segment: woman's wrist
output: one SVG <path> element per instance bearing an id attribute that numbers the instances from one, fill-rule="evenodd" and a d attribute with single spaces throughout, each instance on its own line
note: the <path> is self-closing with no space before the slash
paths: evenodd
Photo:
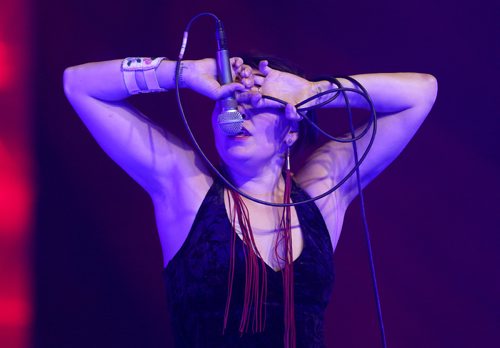
<path id="1" fill-rule="evenodd" d="M 193 89 L 196 82 L 200 77 L 204 73 L 201 71 L 197 71 L 196 66 L 196 60 L 184 60 L 180 62 L 179 77 L 179 88 L 189 88 Z M 172 85 L 172 89 L 174 89 L 176 85 L 176 61 L 171 61 L 171 66 L 167 67 L 169 78 L 168 82 Z"/>
<path id="2" fill-rule="evenodd" d="M 163 88 L 171 90 L 171 89 L 175 89 L 175 77 L 176 61 L 168 60 L 163 60 L 157 70 L 158 78 L 160 86 Z"/>
<path id="3" fill-rule="evenodd" d="M 332 88 L 332 84 L 328 81 L 324 80 L 320 81 L 309 81 L 309 84 L 307 88 L 307 92 L 305 93 L 306 97 L 304 100 L 315 96 Z M 325 96 L 320 97 L 313 100 L 309 103 L 303 106 L 308 106 L 315 105 L 319 104 L 324 101 L 329 97 L 329 95 L 325 95 Z"/>

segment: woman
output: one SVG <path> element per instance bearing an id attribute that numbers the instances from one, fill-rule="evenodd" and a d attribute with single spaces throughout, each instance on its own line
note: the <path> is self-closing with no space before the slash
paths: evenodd
<path id="1" fill-rule="evenodd" d="M 277 347 L 281 346 L 324 347 L 323 314 L 330 297 L 333 284 L 332 256 L 339 239 L 345 210 L 358 193 L 355 179 L 350 179 L 335 192 L 315 202 L 290 209 L 287 223 L 286 209 L 257 204 L 232 192 L 211 176 L 205 165 L 189 145 L 156 126 L 124 100 L 131 94 L 174 89 L 175 62 L 163 59 L 149 60 L 132 58 L 69 67 L 63 76 L 66 96 L 94 137 L 107 154 L 148 192 L 154 204 L 158 229 L 165 262 L 165 276 L 168 301 L 178 347 Z M 225 135 L 216 124 L 221 105 L 216 102 L 212 117 L 216 146 L 227 175 L 236 187 L 254 197 L 271 202 L 284 202 L 290 194 L 293 202 L 321 194 L 339 182 L 354 165 L 352 144 L 329 142 L 317 149 L 294 176 L 293 188 L 288 185 L 282 171 L 290 150 L 301 136 L 301 122 L 294 105 L 333 86 L 327 81 L 311 82 L 293 73 L 277 70 L 266 60 L 248 67 L 239 57 L 231 60 L 235 82 L 221 87 L 217 81 L 215 61 L 211 59 L 182 62 L 181 87 L 189 88 L 214 100 L 236 92 L 239 111 L 244 114 L 243 131 L 234 136 Z M 411 73 L 353 75 L 368 90 L 379 118 L 376 139 L 360 170 L 362 188 L 366 185 L 394 160 L 410 140 L 431 109 L 437 94 L 437 82 L 431 75 Z M 356 93 L 349 93 L 351 107 L 368 108 L 366 101 Z M 358 152 L 362 154 L 368 143 L 369 134 L 357 142 Z M 323 107 L 344 107 L 345 101 L 340 97 Z M 268 95 L 288 102 L 286 107 L 262 98 Z M 339 79 L 344 86 L 355 88 L 349 80 Z"/>

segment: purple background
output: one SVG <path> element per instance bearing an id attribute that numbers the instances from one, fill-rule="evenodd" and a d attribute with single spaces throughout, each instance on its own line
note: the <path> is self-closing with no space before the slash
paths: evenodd
<path id="1" fill-rule="evenodd" d="M 177 56 L 184 27 L 192 15 L 208 9 L 224 20 L 232 53 L 255 49 L 289 58 L 311 75 L 409 71 L 432 73 L 439 81 L 438 99 L 426 122 L 400 157 L 366 189 L 367 213 L 371 231 L 389 347 L 491 347 L 500 342 L 500 293 L 499 162 L 498 63 L 498 26 L 493 26 L 495 9 L 486 2 L 414 1 L 329 2 L 325 1 L 175 1 L 145 0 L 136 2 L 35 0 L 35 77 L 36 143 L 39 187 L 35 249 L 36 298 L 35 347 L 172 347 L 161 276 L 162 260 L 151 203 L 146 193 L 102 152 L 64 97 L 61 80 L 64 67 L 81 63 L 135 56 Z M 378 347 L 379 339 L 367 259 L 357 199 L 348 211 L 343 232 L 335 256 L 337 278 L 334 293 L 326 315 L 326 331 L 328 347 Z M 172 93 L 134 97 L 134 102 L 157 122 L 185 138 Z M 204 18 L 192 28 L 186 59 L 214 56 L 213 23 Z M 200 133 L 209 126 L 210 103 L 185 91 L 188 114 L 207 149 L 212 149 L 210 137 Z M 319 116 L 328 119 L 328 110 Z"/>

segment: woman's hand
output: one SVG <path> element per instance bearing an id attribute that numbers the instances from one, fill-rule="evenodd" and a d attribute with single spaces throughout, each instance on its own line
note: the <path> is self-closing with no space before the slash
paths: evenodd
<path id="1" fill-rule="evenodd" d="M 245 85 L 246 89 L 237 94 L 237 101 L 240 103 L 248 104 L 255 108 L 285 108 L 285 114 L 288 119 L 293 120 L 301 120 L 302 118 L 297 112 L 294 105 L 310 97 L 319 92 L 317 84 L 296 75 L 270 68 L 267 61 L 261 61 L 259 64 L 259 73 L 253 72 L 253 80 L 251 84 Z M 268 99 L 262 97 L 265 95 L 277 98 L 287 103 L 286 106 L 278 102 Z M 246 78 L 250 80 L 251 76 Z"/>
<path id="2" fill-rule="evenodd" d="M 259 93 L 263 95 L 268 95 L 283 100 L 290 104 L 294 105 L 310 97 L 318 92 L 315 83 L 293 74 L 276 70 L 270 68 L 267 61 L 261 61 L 259 64 L 259 70 L 262 75 L 255 75 L 255 85 L 260 85 Z"/>
<path id="3" fill-rule="evenodd" d="M 254 78 L 250 67 L 243 64 L 243 60 L 240 57 L 230 58 L 230 62 L 235 82 L 224 85 L 220 84 L 217 77 L 217 67 L 215 59 L 189 60 L 183 61 L 181 66 L 180 79 L 181 87 L 187 87 L 203 95 L 215 100 L 228 96 L 236 91 L 242 91 L 252 87 L 254 83 Z"/>

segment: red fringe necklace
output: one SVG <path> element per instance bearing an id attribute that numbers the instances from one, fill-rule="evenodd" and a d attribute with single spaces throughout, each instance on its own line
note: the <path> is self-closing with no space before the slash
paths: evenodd
<path id="1" fill-rule="evenodd" d="M 251 225 L 249 212 L 241 196 L 235 191 L 228 189 L 226 193 L 229 204 L 230 219 L 232 226 L 230 253 L 230 262 L 228 276 L 228 293 L 225 310 L 223 330 L 224 335 L 227 324 L 232 293 L 232 288 L 234 277 L 236 230 L 236 221 L 240 227 L 244 244 L 245 270 L 245 285 L 243 311 L 239 327 L 240 337 L 248 330 L 249 322 L 252 321 L 252 333 L 264 331 L 266 318 L 265 303 L 267 296 L 267 276 L 266 265 L 256 246 Z M 294 303 L 294 282 L 291 222 L 291 208 L 288 206 L 283 208 L 282 215 L 277 233 L 278 233 L 274 249 L 276 259 L 286 264 L 281 268 L 283 289 L 284 323 L 284 348 L 296 348 L 296 337 Z M 289 159 L 289 155 L 287 152 L 285 175 L 284 203 L 290 203 L 292 186 Z M 279 254 L 280 245 L 284 245 L 284 258 Z"/>

